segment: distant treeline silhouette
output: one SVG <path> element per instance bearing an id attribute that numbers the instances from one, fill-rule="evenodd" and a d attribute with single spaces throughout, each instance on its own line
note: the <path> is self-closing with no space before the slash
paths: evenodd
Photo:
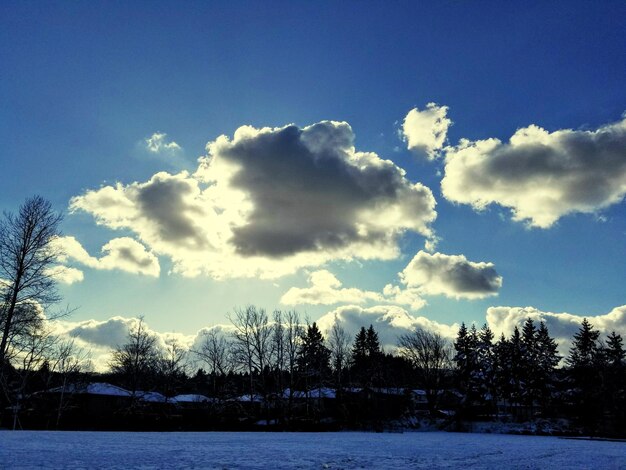
<path id="1" fill-rule="evenodd" d="M 567 357 L 561 358 L 545 324 L 528 318 L 521 329 L 515 327 L 510 337 L 501 336 L 496 342 L 487 324 L 480 329 L 462 324 L 453 343 L 436 333 L 419 328 L 399 337 L 393 354 L 384 352 L 373 324 L 360 329 L 353 339 L 337 322 L 325 337 L 315 322 L 303 324 L 295 311 L 275 311 L 271 317 L 264 309 L 251 306 L 235 310 L 230 317 L 232 332 L 209 330 L 196 350 L 186 351 L 174 342 L 162 351 L 141 318 L 129 333 L 126 343 L 115 349 L 108 373 L 84 372 L 72 350 L 40 361 L 36 370 L 16 361 L 6 363 L 3 385 L 1 426 L 6 427 L 66 429 L 293 429 L 394 429 L 427 425 L 452 430 L 471 430 L 474 422 L 534 423 L 534 431 L 621 436 L 626 433 L 626 365 L 622 337 L 614 331 L 605 338 L 585 319 L 572 339 L 572 346 Z"/>

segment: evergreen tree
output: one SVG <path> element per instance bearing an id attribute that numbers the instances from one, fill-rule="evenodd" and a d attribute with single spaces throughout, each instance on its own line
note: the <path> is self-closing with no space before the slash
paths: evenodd
<path id="1" fill-rule="evenodd" d="M 499 340 L 494 346 L 494 382 L 498 398 L 506 400 L 510 400 L 511 394 L 510 376 L 511 374 L 510 354 L 511 348 L 510 343 L 502 333 Z"/>
<path id="2" fill-rule="evenodd" d="M 613 330 L 607 337 L 605 352 L 606 359 L 609 366 L 618 367 L 624 365 L 624 361 L 626 358 L 626 351 L 624 350 L 622 337 Z"/>
<path id="3" fill-rule="evenodd" d="M 382 352 L 379 341 L 378 334 L 374 329 L 371 323 L 366 332 L 365 342 L 367 357 L 374 358 L 380 356 Z"/>
<path id="4" fill-rule="evenodd" d="M 522 338 L 518 327 L 515 325 L 509 344 L 508 366 L 509 380 L 509 392 L 511 401 L 517 403 L 521 403 L 524 394 L 523 371 L 524 370 L 523 347 Z"/>
<path id="5" fill-rule="evenodd" d="M 355 338 L 352 350 L 352 363 L 355 368 L 359 368 L 362 367 L 366 360 L 367 356 L 367 332 L 365 327 L 361 327 Z"/>
<path id="6" fill-rule="evenodd" d="M 574 407 L 574 414 L 579 417 L 582 424 L 591 432 L 595 432 L 603 408 L 602 399 L 603 386 L 602 382 L 603 356 L 602 348 L 599 339 L 600 332 L 592 327 L 585 317 L 579 330 L 574 336 L 567 363 L 569 367 L 569 378 L 572 385 L 571 395 Z"/>
<path id="7" fill-rule="evenodd" d="M 371 324 L 367 330 L 362 326 L 355 338 L 354 344 L 352 350 L 352 374 L 362 386 L 366 386 L 381 385 L 382 379 L 382 370 L 383 353 L 381 349 L 378 334 Z"/>
<path id="8" fill-rule="evenodd" d="M 535 373 L 537 380 L 537 386 L 538 398 L 544 411 L 548 409 L 554 388 L 554 376 L 555 370 L 561 358 L 558 353 L 558 347 L 556 342 L 549 334 L 548 329 L 545 323 L 541 321 L 536 337 L 537 352 Z"/>
<path id="9" fill-rule="evenodd" d="M 600 331 L 594 330 L 592 325 L 584 318 L 579 331 L 575 334 L 567 361 L 568 365 L 574 369 L 582 370 L 586 370 L 593 367 L 597 363 L 601 349 L 599 342 Z"/>
<path id="10" fill-rule="evenodd" d="M 607 336 L 605 352 L 606 366 L 605 375 L 605 389 L 604 398 L 605 408 L 608 412 L 609 420 L 608 425 L 610 434 L 619 435 L 626 427 L 626 351 L 624 350 L 622 337 L 614 331 Z"/>
<path id="11" fill-rule="evenodd" d="M 297 361 L 300 374 L 305 378 L 305 388 L 308 389 L 322 386 L 324 380 L 328 375 L 330 371 L 330 350 L 326 347 L 324 337 L 314 321 L 312 324 L 308 326 L 302 338 Z"/>
<path id="12" fill-rule="evenodd" d="M 523 326 L 521 336 L 521 353 L 520 374 L 521 396 L 526 406 L 529 407 L 531 412 L 535 401 L 539 399 L 539 388 L 541 387 L 540 378 L 537 374 L 537 361 L 538 355 L 537 332 L 533 319 L 528 317 Z"/>
<path id="13" fill-rule="evenodd" d="M 476 354 L 477 370 L 475 374 L 475 380 L 480 402 L 487 404 L 491 407 L 495 406 L 497 399 L 497 393 L 495 385 L 495 364 L 493 339 L 494 335 L 486 323 L 478 333 L 477 349 Z"/>
<path id="14" fill-rule="evenodd" d="M 464 396 L 465 405 L 470 405 L 480 400 L 479 385 L 480 372 L 478 368 L 478 355 L 477 351 L 479 339 L 475 324 L 468 330 L 465 324 L 462 323 L 454 343 L 455 354 L 453 360 L 456 366 L 456 374 L 457 384 L 460 391 Z"/>

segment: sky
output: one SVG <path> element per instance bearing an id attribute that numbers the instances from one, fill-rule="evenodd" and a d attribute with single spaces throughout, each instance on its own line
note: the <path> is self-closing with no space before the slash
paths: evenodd
<path id="1" fill-rule="evenodd" d="M 506 333 L 529 316 L 545 321 L 563 345 L 585 315 L 598 328 L 626 333 L 626 219 L 624 200 L 626 192 L 626 5 L 622 2 L 279 2 L 4 2 L 0 6 L 0 115 L 1 165 L 0 209 L 15 212 L 26 198 L 39 193 L 65 214 L 59 246 L 66 252 L 55 270 L 64 303 L 75 311 L 57 327 L 103 354 L 120 343 L 139 315 L 165 343 L 175 338 L 191 346 L 205 329 L 228 324 L 227 314 L 250 303 L 271 311 L 292 309 L 325 327 L 341 321 L 350 331 L 373 323 L 388 346 L 401 333 L 421 325 L 452 338 L 462 320 Z"/>

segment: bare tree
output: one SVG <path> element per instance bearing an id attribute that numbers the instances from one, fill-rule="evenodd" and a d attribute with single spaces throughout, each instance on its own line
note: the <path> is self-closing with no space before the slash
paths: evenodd
<path id="1" fill-rule="evenodd" d="M 341 389 L 342 385 L 342 373 L 348 362 L 351 350 L 351 341 L 350 337 L 342 326 L 337 322 L 335 322 L 329 333 L 328 343 L 331 354 L 331 365 L 335 373 L 337 389 Z"/>
<path id="2" fill-rule="evenodd" d="M 186 366 L 187 350 L 180 345 L 177 340 L 173 340 L 170 344 L 166 345 L 165 349 L 158 357 L 157 361 L 158 373 L 163 389 L 163 393 L 167 396 L 172 396 L 177 386 L 181 384 L 186 376 Z"/>
<path id="3" fill-rule="evenodd" d="M 59 377 L 61 385 L 56 417 L 56 426 L 58 427 L 60 423 L 63 411 L 67 408 L 68 404 L 66 397 L 66 390 L 70 384 L 74 387 L 78 386 L 77 382 L 80 372 L 91 367 L 90 353 L 76 346 L 74 339 L 70 340 L 62 340 L 58 341 L 49 359 L 50 376 L 48 382 L 49 388 L 53 373 Z"/>
<path id="4" fill-rule="evenodd" d="M 42 318 L 40 321 L 34 321 L 23 327 L 18 341 L 11 342 L 11 357 L 13 362 L 19 365 L 16 371 L 16 376 L 11 387 L 12 391 L 13 412 L 13 429 L 16 429 L 19 421 L 18 415 L 21 407 L 21 401 L 25 396 L 30 378 L 38 371 L 49 369 L 49 361 L 54 349 L 59 342 L 59 338 L 54 335 Z M 6 392 L 10 388 L 3 384 Z"/>
<path id="5" fill-rule="evenodd" d="M 249 306 L 244 309 L 235 309 L 234 314 L 227 316 L 235 328 L 233 335 L 233 351 L 235 359 L 246 369 L 250 376 L 250 395 L 254 395 L 254 376 L 257 372 L 261 382 L 261 392 L 265 393 L 265 378 L 266 368 L 269 364 L 270 358 L 272 329 L 269 324 L 269 319 L 265 310 L 253 306 Z"/>
<path id="6" fill-rule="evenodd" d="M 137 324 L 128 332 L 127 342 L 123 345 L 119 346 L 114 350 L 112 359 L 110 365 L 112 372 L 122 375 L 125 379 L 128 387 L 133 394 L 141 387 L 145 387 L 148 378 L 155 372 L 160 358 L 155 336 L 148 332 L 143 317 L 139 317 Z"/>
<path id="7" fill-rule="evenodd" d="M 297 364 L 301 341 L 304 331 L 303 325 L 300 322 L 299 314 L 295 311 L 291 310 L 286 313 L 285 322 L 285 344 L 286 364 L 289 375 L 289 415 L 290 417 L 293 405 L 293 393 L 296 380 Z"/>
<path id="8" fill-rule="evenodd" d="M 227 375 L 230 370 L 231 364 L 231 346 L 224 334 L 213 328 L 203 333 L 203 339 L 199 350 L 192 351 L 208 366 L 208 371 L 212 378 L 213 386 L 213 392 L 214 396 L 220 395 L 220 391 L 217 386 L 217 376 L 220 375 L 223 377 Z"/>
<path id="9" fill-rule="evenodd" d="M 0 342 L 0 377 L 3 375 L 9 341 L 15 337 L 13 331 L 18 310 L 24 304 L 35 303 L 44 308 L 59 300 L 55 281 L 50 269 L 57 260 L 60 254 L 53 241 L 59 234 L 59 225 L 63 217 L 53 211 L 50 202 L 38 196 L 35 196 L 26 200 L 16 215 L 6 212 L 0 224 L 0 293 L 1 297 L 0 312 L 0 324 L 2 335 Z"/>
<path id="10" fill-rule="evenodd" d="M 398 340 L 399 353 L 413 365 L 418 375 L 419 380 L 425 391 L 430 411 L 433 412 L 436 408 L 440 391 L 443 385 L 443 381 L 450 367 L 451 361 L 451 347 L 448 341 L 437 333 L 427 331 L 418 327 L 411 333 L 400 336 Z"/>
<path id="11" fill-rule="evenodd" d="M 279 310 L 275 310 L 273 315 L 272 336 L 272 367 L 276 376 L 275 382 L 279 391 L 282 392 L 283 388 L 283 372 L 285 368 L 285 364 L 286 354 L 285 356 L 286 331 L 284 323 L 284 316 L 283 312 Z"/>

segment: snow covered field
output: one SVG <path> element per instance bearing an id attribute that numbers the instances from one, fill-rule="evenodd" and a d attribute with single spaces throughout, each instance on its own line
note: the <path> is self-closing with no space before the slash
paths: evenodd
<path id="1" fill-rule="evenodd" d="M 0 431 L 0 467 L 10 469 L 63 468 L 139 468 L 144 469 L 165 468 L 232 469 L 236 468 L 331 469 L 405 469 L 418 468 L 529 469 L 626 469 L 626 442 L 616 442 L 560 439 L 552 437 L 521 436 L 486 434 L 426 433 L 384 434 L 350 432 L 344 433 L 234 433 L 218 432 L 196 433 L 139 433 Z"/>

